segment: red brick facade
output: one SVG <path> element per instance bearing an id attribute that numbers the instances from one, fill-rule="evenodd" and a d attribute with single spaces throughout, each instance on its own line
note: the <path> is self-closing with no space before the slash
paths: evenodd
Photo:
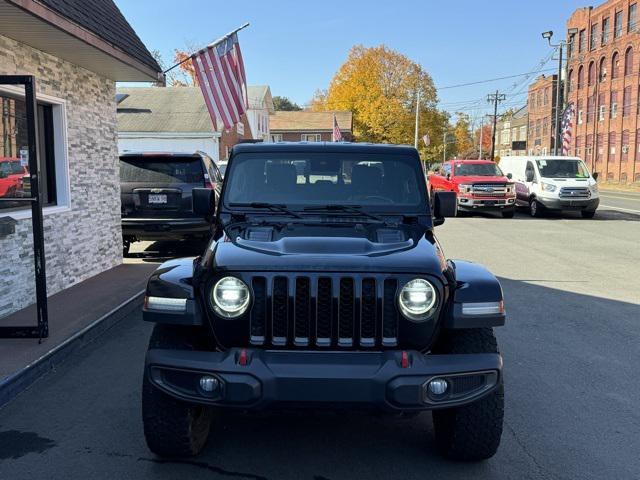
<path id="1" fill-rule="evenodd" d="M 528 114 L 529 118 L 528 135 L 528 151 L 530 155 L 552 155 L 554 143 L 554 121 L 556 97 L 557 79 L 557 75 L 547 76 L 541 75 L 529 86 L 528 93 Z"/>
<path id="2" fill-rule="evenodd" d="M 572 144 L 572 153 L 583 158 L 593 172 L 598 172 L 602 180 L 624 183 L 640 182 L 640 36 L 638 32 L 638 0 L 612 0 L 594 8 L 590 7 L 576 10 L 567 23 L 567 28 L 577 28 L 579 33 L 575 35 L 569 49 L 568 78 L 568 101 L 575 104 L 577 113 L 574 123 L 574 136 Z"/>
<path id="3" fill-rule="evenodd" d="M 244 139 L 252 139 L 252 136 L 249 122 L 246 113 L 241 117 L 244 128 L 244 134 L 238 134 L 238 126 L 237 126 L 230 130 L 223 131 L 219 142 L 219 160 L 227 160 L 232 147 Z"/>

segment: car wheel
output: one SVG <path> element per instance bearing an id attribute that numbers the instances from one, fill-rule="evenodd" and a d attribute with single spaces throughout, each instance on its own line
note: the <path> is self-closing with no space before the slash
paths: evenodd
<path id="1" fill-rule="evenodd" d="M 596 211 L 590 211 L 582 210 L 581 213 L 582 217 L 588 219 L 594 218 Z"/>
<path id="2" fill-rule="evenodd" d="M 143 379 L 142 398 L 142 414 L 145 439 L 150 450 L 159 456 L 168 457 L 187 457 L 197 455 L 205 446 L 210 432 L 216 410 L 212 407 L 192 404 L 178 400 L 162 392 L 152 384 L 146 372 Z M 194 343 L 188 329 L 170 326 L 157 325 L 152 333 L 149 348 L 179 349 L 194 349 Z"/>
<path id="3" fill-rule="evenodd" d="M 504 407 L 504 387 L 502 383 L 492 393 L 473 403 L 458 407 L 436 410 L 432 411 L 436 445 L 438 449 L 445 457 L 453 460 L 470 461 L 478 461 L 488 459 L 495 454 L 499 446 L 503 429 Z M 433 350 L 435 354 L 460 354 L 499 353 L 496 339 L 491 328 L 479 328 L 446 332 Z"/>
<path id="4" fill-rule="evenodd" d="M 534 198 L 532 198 L 529 203 L 529 211 L 531 216 L 534 217 L 539 218 L 543 216 L 543 208 L 544 208 L 540 202 L 539 202 Z"/>
<path id="5" fill-rule="evenodd" d="M 502 210 L 502 217 L 505 218 L 513 218 L 515 213 L 515 209 L 513 208 L 508 209 Z"/>

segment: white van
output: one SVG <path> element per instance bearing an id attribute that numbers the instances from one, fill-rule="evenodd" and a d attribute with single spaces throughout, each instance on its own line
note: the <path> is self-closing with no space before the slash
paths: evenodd
<path id="1" fill-rule="evenodd" d="M 544 209 L 553 210 L 579 210 L 584 218 L 593 218 L 599 203 L 599 195 L 596 180 L 590 173 L 583 161 L 577 157 L 549 156 L 507 156 L 500 159 L 499 166 L 506 176 L 514 181 L 516 192 L 516 205 L 528 208 L 532 216 L 537 217 L 544 215 Z"/>

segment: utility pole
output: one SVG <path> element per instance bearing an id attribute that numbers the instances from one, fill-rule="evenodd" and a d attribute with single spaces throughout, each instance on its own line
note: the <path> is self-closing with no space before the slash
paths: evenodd
<path id="1" fill-rule="evenodd" d="M 483 145 L 482 147 L 483 139 L 483 124 L 484 116 L 481 116 L 480 128 L 479 145 L 479 156 L 478 160 L 482 160 L 482 151 Z"/>
<path id="2" fill-rule="evenodd" d="M 491 160 L 494 161 L 495 157 L 495 142 L 497 122 L 497 112 L 498 104 L 506 99 L 506 95 L 500 93 L 496 90 L 495 94 L 489 94 L 487 97 L 487 101 L 490 103 L 494 102 L 493 126 L 492 135 Z"/>
<path id="3" fill-rule="evenodd" d="M 419 118 L 420 96 L 420 90 L 417 91 L 416 100 L 416 105 L 415 126 L 415 131 L 414 146 L 417 150 L 418 146 L 418 138 L 419 122 Z"/>

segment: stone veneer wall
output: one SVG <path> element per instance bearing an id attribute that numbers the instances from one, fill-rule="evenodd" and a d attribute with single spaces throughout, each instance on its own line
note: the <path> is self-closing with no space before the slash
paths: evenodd
<path id="1" fill-rule="evenodd" d="M 66 100 L 67 151 L 70 185 L 70 204 L 68 210 L 44 215 L 47 286 L 50 295 L 122 263 L 119 171 L 116 132 L 115 82 L 85 69 L 0 35 L 0 74 L 35 74 L 38 92 Z M 0 239 L 0 318 L 35 302 L 35 283 L 33 269 L 33 247 L 30 218 L 18 221 L 15 234 Z M 0 210 L 0 217 L 12 214 Z"/>

